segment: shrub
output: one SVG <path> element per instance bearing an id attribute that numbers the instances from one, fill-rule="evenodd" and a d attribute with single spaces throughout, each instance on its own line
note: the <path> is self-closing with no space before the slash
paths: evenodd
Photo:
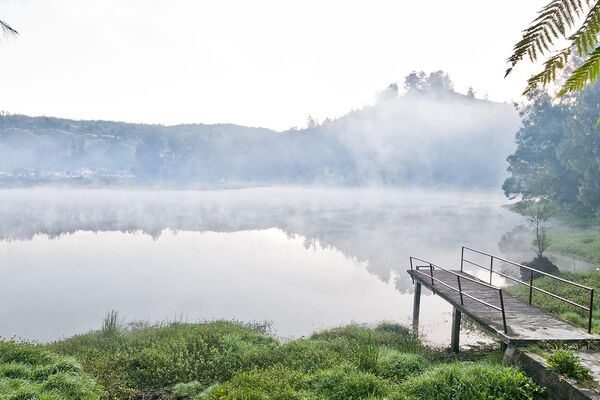
<path id="1" fill-rule="evenodd" d="M 361 370 L 366 371 L 375 372 L 377 368 L 379 356 L 379 348 L 383 346 L 391 348 L 402 352 L 413 353 L 419 353 L 423 349 L 420 340 L 410 331 L 401 325 L 389 323 L 381 323 L 376 328 L 372 329 L 362 326 L 354 325 L 326 330 L 312 335 L 311 339 L 329 341 L 343 357 L 357 365 Z"/>
<path id="2" fill-rule="evenodd" d="M 453 363 L 435 367 L 418 376 L 407 379 L 402 386 L 402 394 L 409 399 L 432 400 L 449 400 L 462 399 L 485 400 L 493 399 L 510 400 L 530 400 L 542 398 L 542 389 L 520 371 L 513 367 L 481 363 L 474 364 L 468 363 Z"/>
<path id="3" fill-rule="evenodd" d="M 392 350 L 386 349 L 381 355 L 379 364 L 376 371 L 377 375 L 397 383 L 401 382 L 411 376 L 418 375 L 424 372 L 428 366 L 428 362 L 422 355 L 411 353 L 403 353 Z"/>
<path id="4" fill-rule="evenodd" d="M 207 387 L 201 383 L 197 381 L 193 381 L 186 383 L 180 383 L 174 386 L 172 393 L 176 398 L 191 398 L 203 392 Z"/>
<path id="5" fill-rule="evenodd" d="M 223 384 L 212 386 L 195 398 L 210 400 L 216 399 L 225 400 L 252 400 L 256 399 L 285 400 L 303 400 L 307 398 L 301 392 L 304 375 L 300 372 L 278 366 L 270 369 L 262 370 L 253 370 L 240 373 L 235 376 L 229 381 Z"/>
<path id="6" fill-rule="evenodd" d="M 98 400 L 103 392 L 100 386 L 92 379 L 84 374 L 79 364 L 69 357 L 62 357 L 45 350 L 41 346 L 32 344 L 0 341 L 0 398 L 4 399 L 17 400 L 37 399 L 42 400 L 64 400 L 68 399 L 89 400 Z"/>
<path id="7" fill-rule="evenodd" d="M 346 367 L 347 368 L 338 368 L 320 371 L 306 378 L 306 389 L 320 398 L 334 400 L 348 400 L 365 399 L 371 397 L 380 397 L 386 395 L 389 390 L 389 385 L 382 379 L 370 373 L 358 371 L 354 369 Z"/>
<path id="8" fill-rule="evenodd" d="M 299 339 L 294 340 L 270 350 L 266 356 L 272 365 L 279 364 L 288 368 L 299 370 L 305 372 L 313 372 L 320 369 L 330 368 L 344 362 L 346 358 L 349 358 L 349 347 L 329 341 L 317 340 Z M 256 360 L 251 360 L 252 364 L 259 367 L 265 367 L 264 363 Z"/>
<path id="9" fill-rule="evenodd" d="M 351 341 L 358 341 L 363 340 L 366 336 L 371 335 L 373 342 L 378 345 L 392 348 L 404 352 L 419 352 L 422 347 L 420 340 L 407 328 L 401 325 L 385 322 L 372 329 L 354 324 L 345 327 L 335 328 L 316 333 L 312 335 L 311 339 L 334 340 L 339 339 Z"/>
<path id="10" fill-rule="evenodd" d="M 558 351 L 546 358 L 551 370 L 575 379 L 579 382 L 583 383 L 592 379 L 589 369 L 588 369 L 582 365 L 578 357 L 570 351 Z"/>

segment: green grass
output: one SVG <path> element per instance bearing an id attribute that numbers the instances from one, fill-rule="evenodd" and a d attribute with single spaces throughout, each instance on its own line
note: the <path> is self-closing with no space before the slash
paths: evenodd
<path id="1" fill-rule="evenodd" d="M 472 397 L 454 397 L 468 400 L 481 398 L 478 393 L 500 395 L 496 398 L 534 399 L 539 397 L 539 388 L 516 370 L 504 365 L 494 356 L 470 354 L 475 359 L 489 358 L 482 361 L 469 362 L 457 361 L 441 351 L 427 348 L 403 326 L 385 322 L 373 328 L 355 325 L 326 330 L 305 338 L 282 343 L 266 334 L 261 326 L 222 321 L 195 324 L 173 323 L 151 326 L 126 327 L 115 312 L 108 315 L 101 330 L 60 341 L 46 346 L 49 350 L 78 360 L 88 374 L 96 378 L 111 399 L 137 399 L 150 398 L 173 399 L 285 400 L 368 399 L 419 399 L 421 395 L 438 387 L 457 393 L 460 387 L 477 384 Z M 18 375 L 21 371 L 17 368 L 12 373 Z"/>
<path id="2" fill-rule="evenodd" d="M 49 347 L 54 351 L 73 356 L 80 360 L 86 371 L 90 371 L 107 390 L 116 397 L 128 398 L 142 395 L 146 393 L 162 393 L 163 398 L 167 396 L 167 390 L 177 384 L 195 381 L 207 387 L 213 383 L 226 381 L 239 371 L 263 363 L 267 365 L 271 363 L 271 352 L 280 345 L 277 341 L 256 330 L 236 323 L 220 321 L 212 323 L 198 324 L 183 324 L 175 323 L 162 326 L 147 326 L 132 330 L 116 330 L 118 337 L 107 336 L 104 330 L 74 337 L 54 344 Z"/>
<path id="3" fill-rule="evenodd" d="M 600 234 L 587 232 L 585 233 L 554 233 L 550 235 L 550 245 L 549 250 L 557 252 L 561 254 L 571 256 L 591 263 L 600 265 Z"/>
<path id="4" fill-rule="evenodd" d="M 587 329 L 588 323 L 588 316 L 587 312 L 553 297 L 534 290 L 532 303 L 557 315 L 568 321 Z M 550 278 L 545 277 L 534 280 L 534 286 L 558 295 L 587 307 L 589 306 L 589 291 L 562 283 Z M 600 287 L 600 271 L 592 271 L 585 273 L 562 272 L 558 275 L 565 279 L 590 287 L 595 288 L 595 292 L 593 308 L 593 321 L 592 330 L 596 333 L 600 333 L 600 293 L 597 292 Z M 524 300 L 528 302 L 529 289 L 522 285 L 507 287 L 508 291 L 515 294 Z"/>
<path id="5" fill-rule="evenodd" d="M 103 392 L 100 386 L 91 378 L 82 372 L 82 367 L 73 358 L 54 354 L 46 350 L 42 346 L 33 344 L 4 341 L 0 341 L 0 398 L 10 400 L 70 400 L 74 399 L 83 400 L 96 400 L 100 398 Z"/>

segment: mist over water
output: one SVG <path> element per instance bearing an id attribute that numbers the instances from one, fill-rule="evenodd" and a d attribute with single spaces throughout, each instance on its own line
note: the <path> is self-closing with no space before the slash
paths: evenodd
<path id="1" fill-rule="evenodd" d="M 280 187 L 206 191 L 175 191 L 56 189 L 5 189 L 0 191 L 0 336 L 42 340 L 51 340 L 97 328 L 107 310 L 117 309 L 130 320 L 141 319 L 152 321 L 179 318 L 190 321 L 216 319 L 271 320 L 278 336 L 299 337 L 318 329 L 350 323 L 389 320 L 408 322 L 412 305 L 411 284 L 406 271 L 410 254 L 450 267 L 459 265 L 461 244 L 497 253 L 501 236 L 521 223 L 520 217 L 501 206 L 507 202 L 500 192 L 465 191 L 461 192 L 410 189 Z M 422 322 L 431 341 L 443 343 L 448 340 L 450 308 L 438 297 L 425 296 L 422 306 Z"/>

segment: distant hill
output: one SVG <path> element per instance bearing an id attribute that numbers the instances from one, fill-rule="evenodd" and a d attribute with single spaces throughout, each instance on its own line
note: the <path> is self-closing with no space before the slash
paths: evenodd
<path id="1" fill-rule="evenodd" d="M 349 113 L 341 118 L 305 129 L 284 132 L 226 124 L 194 124 L 170 126 L 103 121 L 80 121 L 48 117 L 31 117 L 20 115 L 0 115 L 0 183 L 91 182 L 106 184 L 121 182 L 140 184 L 273 184 L 406 185 L 425 186 L 442 185 L 480 187 L 497 186 L 505 178 L 506 156 L 514 150 L 514 133 L 521 122 L 512 105 L 487 101 L 459 94 L 451 90 L 415 89 L 402 96 L 389 96 L 380 99 L 376 104 Z"/>

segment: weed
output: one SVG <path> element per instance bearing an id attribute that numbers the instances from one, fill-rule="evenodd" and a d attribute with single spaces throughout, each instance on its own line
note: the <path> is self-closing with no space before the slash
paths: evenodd
<path id="1" fill-rule="evenodd" d="M 577 356 L 570 351 L 562 350 L 554 353 L 547 357 L 546 359 L 551 370 L 575 379 L 580 383 L 584 383 L 589 382 L 592 378 L 589 370 L 581 364 L 581 362 Z"/>

